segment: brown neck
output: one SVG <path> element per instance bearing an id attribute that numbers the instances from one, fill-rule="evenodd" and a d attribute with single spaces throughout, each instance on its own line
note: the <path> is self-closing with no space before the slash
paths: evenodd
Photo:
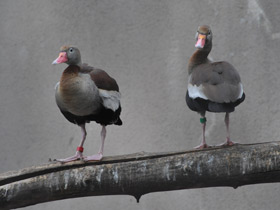
<path id="1" fill-rule="evenodd" d="M 188 73 L 191 74 L 194 67 L 200 64 L 207 63 L 211 61 L 207 58 L 211 50 L 211 46 L 208 47 L 203 49 L 197 49 L 196 51 L 191 57 L 189 61 L 188 69 Z"/>
<path id="2" fill-rule="evenodd" d="M 80 71 L 80 67 L 76 65 L 70 65 L 64 70 L 63 74 L 67 74 L 78 73 Z"/>
<path id="3" fill-rule="evenodd" d="M 69 79 L 77 76 L 80 69 L 78 66 L 73 65 L 69 65 L 63 72 L 62 77 L 61 75 L 61 79 L 60 81 L 62 82 Z"/>

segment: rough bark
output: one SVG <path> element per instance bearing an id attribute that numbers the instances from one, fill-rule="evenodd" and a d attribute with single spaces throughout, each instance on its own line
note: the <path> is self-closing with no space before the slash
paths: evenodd
<path id="1" fill-rule="evenodd" d="M 166 153 L 142 153 L 104 158 L 101 162 L 95 162 L 85 163 L 80 161 L 64 164 L 54 162 L 46 165 L 28 168 L 15 172 L 8 172 L 0 175 L 0 209 L 6 209 L 17 208 L 56 200 L 88 196 L 109 195 L 132 195 L 139 201 L 140 197 L 146 193 L 184 189 L 227 186 L 235 188 L 239 186 L 251 184 L 280 182 L 280 142 L 265 143 L 246 145 L 236 145 L 229 147 L 217 147 L 208 149 Z"/>

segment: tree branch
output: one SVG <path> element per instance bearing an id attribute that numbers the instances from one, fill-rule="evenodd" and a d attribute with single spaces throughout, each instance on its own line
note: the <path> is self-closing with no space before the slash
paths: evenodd
<path id="1" fill-rule="evenodd" d="M 265 143 L 246 145 L 237 145 L 230 147 L 216 147 L 208 149 L 166 153 L 142 153 L 104 158 L 101 162 L 92 162 L 86 163 L 79 161 L 65 164 L 57 163 L 52 163 L 45 165 L 28 168 L 15 172 L 8 172 L 0 175 L 0 205 L 1 209 L 7 209 L 23 207 L 40 203 L 63 199 L 88 196 L 109 195 L 132 195 L 139 201 L 140 197 L 146 193 L 184 189 L 212 187 L 227 186 L 235 188 L 239 186 L 251 184 L 280 182 L 280 142 Z"/>

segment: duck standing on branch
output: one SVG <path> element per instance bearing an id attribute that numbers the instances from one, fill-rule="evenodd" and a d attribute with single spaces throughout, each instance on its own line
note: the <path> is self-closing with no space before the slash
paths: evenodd
<path id="1" fill-rule="evenodd" d="M 122 122 L 120 118 L 121 109 L 120 100 L 120 94 L 118 85 L 114 79 L 108 75 L 105 71 L 91 67 L 86 64 L 82 64 L 80 52 L 77 48 L 69 46 L 62 46 L 58 58 L 52 62 L 55 64 L 65 63 L 69 65 L 64 71 L 59 82 L 57 83 L 55 96 L 57 105 L 64 116 L 70 122 L 78 125 L 82 131 L 82 139 L 74 156 L 63 159 L 57 159 L 61 162 L 68 162 L 80 159 L 87 161 L 97 161 L 101 160 L 103 156 L 104 144 L 106 133 L 106 126 L 111 124 L 122 125 Z M 83 156 L 83 146 L 87 134 L 85 124 L 91 121 L 94 121 L 102 126 L 101 135 L 101 146 L 98 154 L 87 157 Z"/>
<path id="2" fill-rule="evenodd" d="M 205 118 L 206 111 L 213 112 L 225 112 L 225 122 L 227 134 L 226 142 L 221 145 L 233 145 L 234 143 L 230 140 L 229 129 L 229 113 L 233 112 L 240 103 L 244 101 L 245 97 L 239 74 L 235 68 L 229 63 L 224 61 L 218 62 L 212 62 L 207 58 L 212 48 L 212 33 L 209 26 L 204 25 L 199 27 L 196 36 L 196 42 L 195 46 L 197 49 L 190 59 L 188 66 L 188 72 L 189 76 L 188 81 L 188 88 L 186 96 L 186 100 L 188 107 L 192 110 L 197 112 L 201 115 L 200 122 L 202 123 L 203 131 L 203 136 L 202 143 L 196 147 L 200 149 L 208 147 L 205 140 L 206 116 Z"/>

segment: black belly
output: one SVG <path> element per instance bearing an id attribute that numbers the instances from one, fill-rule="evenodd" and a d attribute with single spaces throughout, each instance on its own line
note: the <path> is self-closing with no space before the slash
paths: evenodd
<path id="1" fill-rule="evenodd" d="M 243 93 L 242 97 L 236 101 L 235 102 L 227 103 L 219 103 L 208 100 L 207 100 L 200 98 L 199 97 L 194 99 L 189 97 L 188 91 L 187 90 L 186 97 L 186 102 L 188 106 L 192 111 L 201 112 L 209 111 L 210 112 L 217 112 L 215 113 L 222 112 L 233 112 L 235 109 L 235 107 L 245 100 L 245 94 Z"/>
<path id="2" fill-rule="evenodd" d="M 115 112 L 110 109 L 107 109 L 103 107 L 99 110 L 97 114 L 95 114 L 84 116 L 78 116 L 71 113 L 70 112 L 61 110 L 62 114 L 64 115 L 66 119 L 72 123 L 80 125 L 83 124 L 91 122 L 89 121 L 94 121 L 102 125 L 109 125 L 111 124 L 122 125 L 122 122 L 120 118 L 121 109 L 121 105 Z"/>

